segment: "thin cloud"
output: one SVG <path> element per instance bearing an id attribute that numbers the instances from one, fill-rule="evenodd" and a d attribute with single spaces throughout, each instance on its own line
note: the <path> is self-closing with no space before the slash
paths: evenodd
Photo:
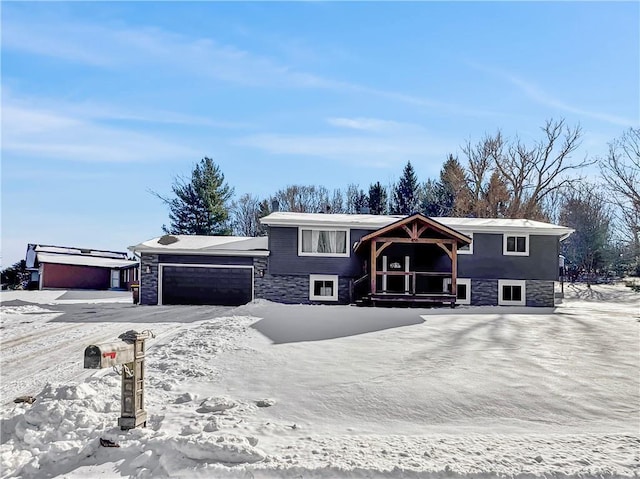
<path id="1" fill-rule="evenodd" d="M 322 89 L 345 93 L 359 93 L 450 114 L 477 117 L 501 115 L 494 111 L 481 110 L 400 92 L 380 89 L 366 85 L 334 79 L 304 71 L 269 58 L 229 45 L 222 44 L 210 38 L 191 38 L 151 27 L 121 28 L 108 28 L 100 25 L 80 24 L 72 22 L 17 18 L 14 13 L 3 22 L 3 49 L 12 50 L 47 56 L 95 67 L 111 69 L 134 69 L 138 68 L 166 70 L 170 74 L 185 74 L 210 78 L 236 85 L 254 87 Z"/>
<path id="2" fill-rule="evenodd" d="M 104 126 L 88 120 L 62 115 L 56 112 L 27 108 L 4 103 L 3 108 L 2 148 L 3 154 L 24 155 L 36 154 L 41 158 L 70 161 L 93 162 L 141 162 L 162 161 L 189 156 L 197 156 L 198 152 L 192 149 L 156 136 L 138 133 L 127 130 Z"/>
<path id="3" fill-rule="evenodd" d="M 239 145 L 256 148 L 271 154 L 316 157 L 338 160 L 343 162 L 373 167 L 386 167 L 400 164 L 408 160 L 436 158 L 443 158 L 449 152 L 455 149 L 455 145 L 422 136 L 371 137 L 367 136 L 334 136 L 292 135 L 272 134 L 249 135 L 234 142 Z"/>
<path id="4" fill-rule="evenodd" d="M 544 105 L 564 111 L 604 121 L 609 123 L 626 127 L 631 126 L 635 126 L 639 123 L 626 118 L 602 112 L 595 112 L 572 106 L 550 95 L 537 86 L 514 75 L 507 75 L 507 79 L 514 85 L 521 89 L 528 97 Z"/>
<path id="5" fill-rule="evenodd" d="M 603 112 L 598 112 L 589 110 L 571 105 L 557 98 L 543 90 L 542 88 L 510 72 L 496 68 L 490 67 L 473 62 L 466 62 L 472 67 L 503 79 L 515 86 L 529 98 L 534 101 L 542 105 L 562 111 L 579 115 L 599 120 L 624 127 L 634 126 L 638 126 L 638 120 L 634 120 Z"/>
<path id="6" fill-rule="evenodd" d="M 343 128 L 381 133 L 386 132 L 392 132 L 412 130 L 419 130 L 423 129 L 419 125 L 408 123 L 372 118 L 357 117 L 355 118 L 328 118 L 327 123 L 333 126 Z"/>

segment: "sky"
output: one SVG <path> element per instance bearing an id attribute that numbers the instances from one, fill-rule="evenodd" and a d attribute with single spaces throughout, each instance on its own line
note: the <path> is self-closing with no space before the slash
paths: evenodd
<path id="1" fill-rule="evenodd" d="M 1 2 L 2 268 L 24 258 L 27 242 L 124 251 L 127 247 L 162 234 L 162 224 L 168 224 L 168 208 L 151 193 L 168 194 L 175 177 L 189 175 L 194 165 L 205 156 L 213 158 L 238 196 L 247 192 L 262 198 L 290 184 L 317 184 L 334 190 L 355 182 L 365 189 L 375 180 L 387 184 L 398 179 L 406 162 L 411 160 L 421 182 L 436 177 L 448 154 L 461 155 L 461 147 L 499 130 L 506 136 L 532 143 L 541 138 L 540 128 L 550 117 L 583 127 L 582 144 L 573 159 L 605 156 L 609 143 L 630 127 L 640 127 L 640 4 L 636 2 L 451 2 L 365 3 L 303 2 L 297 3 L 139 2 Z"/>

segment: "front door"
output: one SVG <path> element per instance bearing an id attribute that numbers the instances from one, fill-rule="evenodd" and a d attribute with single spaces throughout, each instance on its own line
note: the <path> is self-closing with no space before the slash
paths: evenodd
<path id="1" fill-rule="evenodd" d="M 383 275 L 382 290 L 384 292 L 400 294 L 406 294 L 410 292 L 410 275 L 395 275 Z M 410 272 L 410 256 L 391 255 L 389 256 L 383 256 L 383 272 Z"/>
<path id="2" fill-rule="evenodd" d="M 121 271 L 113 269 L 115 270 L 111 270 L 111 288 L 115 289 L 120 288 L 120 272 Z"/>

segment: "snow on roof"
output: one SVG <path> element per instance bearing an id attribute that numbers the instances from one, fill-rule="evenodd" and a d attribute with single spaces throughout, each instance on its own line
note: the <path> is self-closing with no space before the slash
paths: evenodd
<path id="1" fill-rule="evenodd" d="M 43 245 L 35 245 L 35 252 L 54 253 L 76 255 L 81 255 L 119 259 L 127 259 L 127 252 L 120 252 L 97 250 L 80 248 Z"/>
<path id="2" fill-rule="evenodd" d="M 253 255 L 257 256 L 268 255 L 268 237 L 262 237 L 216 236 L 196 235 L 166 235 L 161 237 L 151 239 L 134 246 L 129 247 L 130 250 L 136 252 L 157 252 L 161 253 L 174 252 L 187 252 L 192 253 L 196 252 L 204 254 L 243 255 Z"/>
<path id="3" fill-rule="evenodd" d="M 42 252 L 37 252 L 37 259 L 39 263 L 50 263 L 70 265 L 102 267 L 115 269 L 135 266 L 139 263 L 133 261 L 111 258 L 98 257 L 86 255 L 75 255 L 54 253 Z"/>
<path id="4" fill-rule="evenodd" d="M 339 214 L 308 213 L 276 212 L 260 219 L 261 223 L 271 226 L 330 226 L 369 229 L 379 229 L 406 217 L 402 215 Z M 563 236 L 567 236 L 575 230 L 570 228 L 549 223 L 523 219 L 479 218 L 432 217 L 432 219 L 461 232 L 493 232 L 497 233 L 508 232 L 517 232 Z"/>

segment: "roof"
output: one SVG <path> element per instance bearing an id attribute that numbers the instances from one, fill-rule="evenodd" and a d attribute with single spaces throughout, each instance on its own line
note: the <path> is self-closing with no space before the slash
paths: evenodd
<path id="1" fill-rule="evenodd" d="M 560 236 L 562 240 L 570 235 L 574 230 L 568 227 L 542 222 L 525 219 L 481 218 L 433 217 L 430 218 L 446 226 L 464 233 L 516 233 Z M 369 229 L 376 230 L 407 217 L 403 215 L 338 214 L 276 212 L 260 219 L 261 223 L 271 226 L 324 226 Z"/>
<path id="2" fill-rule="evenodd" d="M 268 237 L 217 236 L 195 235 L 166 235 L 151 239 L 134 246 L 130 246 L 128 250 L 139 253 L 157 253 L 162 254 L 171 253 L 200 254 L 234 256 L 268 256 Z"/>
<path id="3" fill-rule="evenodd" d="M 37 252 L 37 259 L 39 263 L 49 263 L 69 265 L 100 267 L 118 269 L 137 266 L 139 262 L 112 258 L 97 257 L 88 255 L 77 255 L 42 252 Z"/>
<path id="4" fill-rule="evenodd" d="M 356 248 L 363 243 L 378 237 L 387 232 L 399 229 L 415 221 L 438 232 L 456 240 L 461 245 L 468 245 L 472 240 L 468 237 L 452 228 L 419 213 L 406 217 L 377 230 L 362 237 L 356 246 Z M 420 234 L 416 229 L 417 235 L 411 237 L 416 240 Z"/>
<path id="5" fill-rule="evenodd" d="M 36 252 L 54 253 L 74 255 L 92 256 L 99 257 L 121 259 L 127 259 L 127 252 L 121 252 L 100 250 L 84 248 L 43 245 L 37 244 L 33 245 Z"/>

